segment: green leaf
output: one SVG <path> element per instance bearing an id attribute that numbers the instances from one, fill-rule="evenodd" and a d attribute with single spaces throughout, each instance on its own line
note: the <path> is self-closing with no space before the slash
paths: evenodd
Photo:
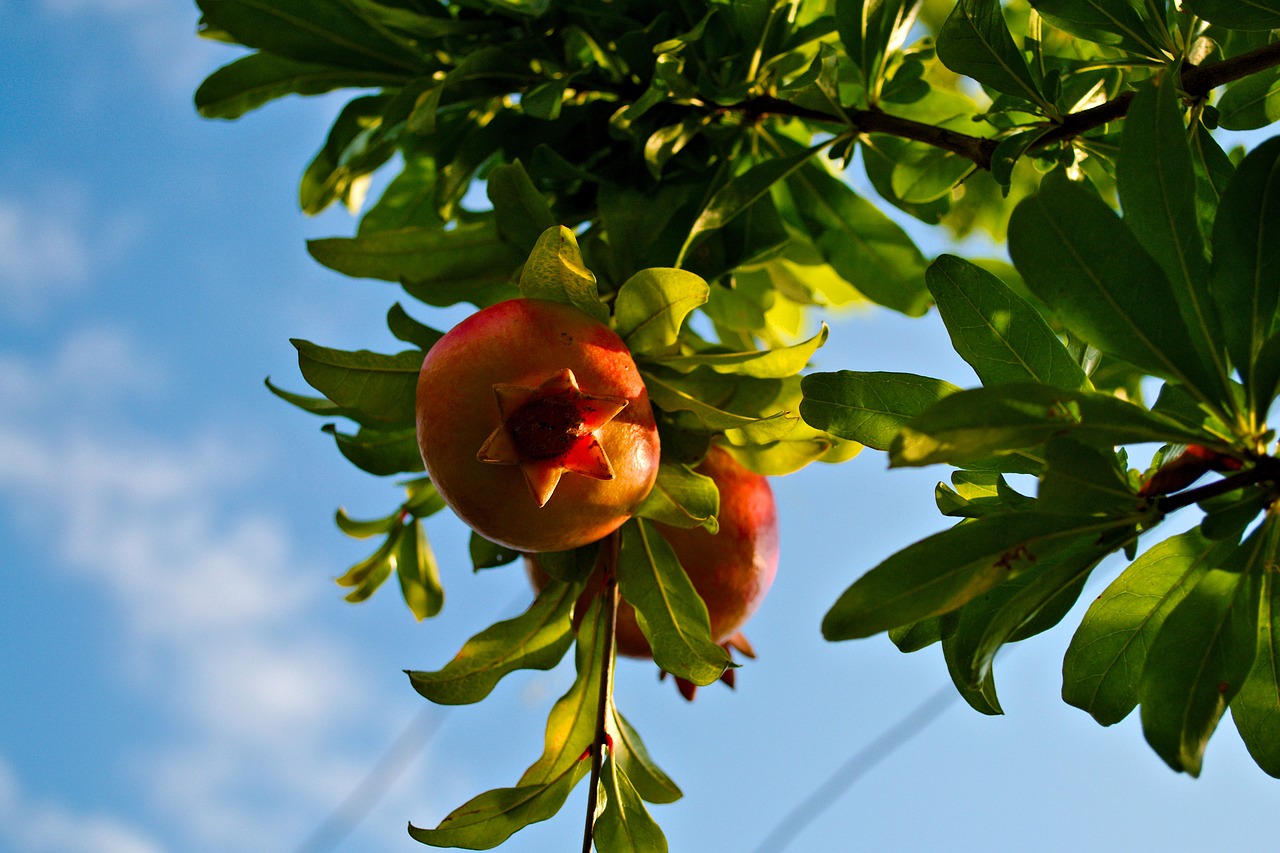
<path id="1" fill-rule="evenodd" d="M 956 256 L 943 254 L 926 270 L 926 281 L 957 352 L 974 370 L 986 386 L 1023 381 L 1033 381 L 1068 389 L 1088 389 L 1090 384 L 1082 369 L 1036 309 L 991 273 Z"/>
<path id="2" fill-rule="evenodd" d="M 982 84 L 1005 94 L 1044 106 L 1048 106 L 1021 51 L 1014 42 L 1001 12 L 998 0 L 960 0 L 938 33 L 936 49 L 939 60 L 952 71 L 973 78 Z"/>
<path id="3" fill-rule="evenodd" d="M 768 379 L 789 377 L 797 374 L 807 366 L 814 352 L 824 344 L 829 334 L 829 330 L 824 321 L 818 333 L 809 339 L 794 345 L 775 349 L 725 353 L 711 352 L 692 355 L 654 358 L 654 363 L 681 371 L 688 371 L 700 367 L 707 367 L 718 373 Z"/>
<path id="4" fill-rule="evenodd" d="M 1156 45 L 1162 40 L 1149 24 L 1134 3 L 1129 0 L 1032 0 L 1031 4 L 1040 15 L 1051 24 L 1067 33 L 1095 43 L 1116 46 L 1130 52 L 1164 61 L 1167 55 Z"/>
<path id="5" fill-rule="evenodd" d="M 943 657 L 950 677 L 959 694 L 974 710 L 989 716 L 1002 715 L 1003 711 L 998 698 L 994 678 L 988 677 L 977 683 L 971 683 L 967 675 L 967 668 L 964 658 L 966 653 L 961 644 L 965 633 L 972 633 L 972 629 L 966 630 L 967 617 L 971 608 L 978 606 L 981 602 L 981 596 L 957 612 L 948 613 L 941 618 L 955 627 L 942 638 Z"/>
<path id="6" fill-rule="evenodd" d="M 515 832 L 531 824 L 549 819 L 558 813 L 572 790 L 590 769 L 590 762 L 583 761 L 569 767 L 547 782 L 492 790 L 476 796 L 445 817 L 436 829 L 427 829 L 409 824 L 409 835 L 418 841 L 435 847 L 461 847 L 469 849 L 490 849 L 500 845 Z"/>
<path id="7" fill-rule="evenodd" d="M 352 592 L 345 596 L 346 601 L 356 603 L 366 600 L 390 575 L 395 566 L 397 548 L 404 531 L 404 525 L 393 525 L 383 542 L 373 554 L 350 567 L 344 574 L 335 581 L 340 586 L 352 588 Z"/>
<path id="8" fill-rule="evenodd" d="M 235 119 L 275 99 L 289 95 L 312 96 L 343 88 L 373 88 L 395 86 L 404 82 L 405 74 L 371 71 L 359 71 L 343 67 L 300 62 L 267 53 L 253 53 L 216 70 L 197 89 L 194 98 L 198 112 L 205 118 Z"/>
<path id="9" fill-rule="evenodd" d="M 196 0 L 203 14 L 203 25 L 223 29 L 244 45 L 301 62 L 327 64 L 356 69 L 393 72 L 430 70 L 408 45 L 367 20 L 346 0 Z"/>
<path id="10" fill-rule="evenodd" d="M 470 536 L 469 543 L 469 552 L 474 570 L 480 570 L 509 564 L 522 556 L 519 552 L 488 540 L 473 531 Z"/>
<path id="11" fill-rule="evenodd" d="M 387 321 L 388 328 L 397 339 L 412 344 L 425 353 L 443 336 L 442 332 L 421 323 L 410 316 L 401 305 L 397 302 L 388 310 Z"/>
<path id="12" fill-rule="evenodd" d="M 612 703 L 610 707 L 613 735 L 612 757 L 631 780 L 640 796 L 646 801 L 657 804 L 673 803 L 682 796 L 681 790 L 653 761 L 638 734 Z"/>
<path id="13" fill-rule="evenodd" d="M 770 442 L 760 443 L 748 441 L 739 444 L 731 443 L 724 447 L 737 462 L 753 472 L 766 476 L 785 476 L 819 460 L 833 462 L 844 461 L 857 453 L 855 444 L 853 453 L 843 454 L 834 459 L 828 457 L 835 446 L 830 436 L 818 436 L 787 438 Z M 732 443 L 737 437 L 735 431 L 727 431 L 725 435 Z"/>
<path id="14" fill-rule="evenodd" d="M 744 173 L 733 178 L 716 192 L 707 203 L 695 221 L 681 250 L 677 265 L 681 262 L 698 237 L 705 233 L 723 228 L 767 195 L 773 186 L 800 168 L 830 143 L 825 142 L 799 153 L 787 156 L 770 158 L 753 166 Z"/>
<path id="15" fill-rule="evenodd" d="M 448 306 L 464 300 L 481 307 L 519 295 L 511 283 L 513 274 L 523 259 L 520 253 L 500 239 L 492 220 L 448 230 L 413 227 L 390 231 L 381 231 L 354 238 L 331 238 L 308 241 L 308 251 L 318 262 L 347 276 L 402 282 L 407 292 L 429 305 Z"/>
<path id="16" fill-rule="evenodd" d="M 1174 75 L 1165 74 L 1158 85 L 1141 86 L 1125 119 L 1120 155 L 1116 164 L 1118 191 L 1126 225 L 1165 272 L 1193 346 L 1212 367 L 1219 383 L 1219 396 L 1229 395 L 1228 370 L 1221 356 L 1219 319 L 1209 292 L 1209 267 L 1198 221 L 1194 171 Z"/>
<path id="17" fill-rule="evenodd" d="M 602 810 L 595 821 L 593 835 L 598 850 L 602 853 L 666 853 L 668 846 L 665 836 L 646 808 L 634 785 L 611 755 L 603 767 L 601 783 L 605 796 Z"/>
<path id="18" fill-rule="evenodd" d="M 1280 118 L 1280 68 L 1273 67 L 1247 76 L 1229 85 L 1215 105 L 1219 112 L 1219 126 L 1228 130 L 1243 131 L 1265 127 Z"/>
<path id="19" fill-rule="evenodd" d="M 546 199 L 533 183 L 521 162 L 517 159 L 512 163 L 498 165 L 490 171 L 487 180 L 487 194 L 493 206 L 499 234 L 520 251 L 531 252 L 542 234 L 548 229 L 555 228 L 557 224 Z"/>
<path id="20" fill-rule="evenodd" d="M 797 213 L 825 261 L 842 277 L 872 301 L 911 316 L 922 316 L 928 308 L 929 298 L 924 282 L 925 258 L 906 232 L 870 202 L 856 194 L 848 185 L 819 166 L 811 166 L 795 173 L 786 184 L 795 199 Z"/>
<path id="21" fill-rule="evenodd" d="M 800 405 L 800 413 L 807 423 L 814 427 L 878 450 L 887 450 L 904 424 L 946 396 L 961 389 L 942 380 L 903 373 L 841 371 L 830 373 L 814 373 L 804 377 L 801 383 L 804 398 Z"/>
<path id="22" fill-rule="evenodd" d="M 900 49 L 916 19 L 920 4 L 911 0 L 836 0 L 835 11 L 837 28 L 846 53 L 860 73 L 869 92 L 878 89 L 884 70 L 887 56 Z"/>
<path id="23" fill-rule="evenodd" d="M 659 467 L 657 479 L 651 491 L 636 512 L 637 516 L 682 528 L 704 527 L 713 534 L 718 531 L 719 492 L 711 477 L 697 473 L 682 463 L 663 461 Z"/>
<path id="24" fill-rule="evenodd" d="M 825 616 L 821 627 L 827 640 L 856 639 L 946 613 L 1034 566 L 1036 562 L 1063 550 L 1086 537 L 1092 539 L 1124 522 L 1080 516 L 1061 516 L 1035 512 L 1010 513 L 966 522 L 913 544 L 886 559 L 849 587 Z"/>
<path id="25" fill-rule="evenodd" d="M 1224 28 L 1243 30 L 1268 30 L 1280 28 L 1280 0 L 1183 0 L 1182 9 Z"/>
<path id="26" fill-rule="evenodd" d="M 779 437 L 775 432 L 788 430 L 795 424 L 784 417 L 785 413 L 780 413 L 767 417 L 753 417 L 736 414 L 702 401 L 696 389 L 685 391 L 684 375 L 647 367 L 641 373 L 651 400 L 662 410 L 670 412 L 689 412 L 699 425 L 708 431 L 717 432 L 732 429 L 739 429 L 762 440 L 773 440 Z"/>
<path id="27" fill-rule="evenodd" d="M 690 312 L 707 301 L 710 291 L 707 281 L 687 271 L 673 268 L 648 268 L 635 273 L 623 283 L 615 300 L 615 328 L 634 354 L 660 353 L 670 349 L 676 344 L 683 322 Z"/>
<path id="28" fill-rule="evenodd" d="M 437 671 L 410 671 L 408 675 L 415 689 L 432 702 L 451 705 L 476 703 L 488 695 L 502 677 L 518 669 L 548 670 L 557 665 L 573 641 L 571 617 L 581 586 L 550 580 L 525 613 L 511 619 L 500 621 L 472 637 L 445 667 Z"/>
<path id="29" fill-rule="evenodd" d="M 1065 390 L 1042 385 L 1017 383 L 968 390 L 948 395 L 902 428 L 890 446 L 891 466 L 917 466 L 945 462 L 958 465 L 1028 448 L 1060 436 L 1067 436 L 1098 447 L 1143 442 L 1221 444 L 1213 438 L 1120 398 L 1098 392 Z"/>
<path id="30" fill-rule="evenodd" d="M 587 610 L 578 629 L 575 656 L 576 677 L 573 685 L 554 705 L 549 715 L 544 738 L 544 753 L 525 772 L 519 781 L 519 785 L 545 784 L 576 765 L 589 765 L 584 756 L 595 740 L 600 698 L 600 683 L 603 676 L 606 636 L 609 626 L 605 618 L 602 596 L 596 594 Z"/>
<path id="31" fill-rule="evenodd" d="M 1253 376 L 1258 369 L 1258 357 L 1266 340 L 1275 332 L 1280 289 L 1276 282 L 1276 272 L 1280 267 L 1280 138 L 1273 138 L 1254 149 L 1239 166 L 1222 199 L 1214 226 L 1214 255 L 1210 283 L 1222 322 L 1227 349 L 1240 372 L 1247 390 L 1254 388 Z M 1250 400 L 1260 420 L 1265 417 L 1267 400 Z"/>
<path id="32" fill-rule="evenodd" d="M 437 615 L 443 606 L 444 598 L 437 561 L 425 534 L 421 521 L 414 518 L 408 532 L 401 536 L 397 554 L 396 569 L 404 600 L 418 621 Z"/>
<path id="33" fill-rule="evenodd" d="M 345 509 L 340 507 L 335 514 L 335 523 L 347 536 L 360 539 L 368 538 L 377 535 L 389 533 L 401 520 L 400 509 L 383 518 L 367 520 L 358 520 L 350 518 L 346 513 Z"/>
<path id="34" fill-rule="evenodd" d="M 635 608 L 638 623 L 652 650 L 655 662 L 663 670 L 701 686 L 714 682 L 731 663 L 727 653 L 711 639 L 708 611 L 668 543 L 643 519 L 634 519 L 623 526 L 617 572 L 619 587 L 623 598 Z"/>
<path id="35" fill-rule="evenodd" d="M 538 238 L 521 274 L 519 287 L 523 297 L 541 299 L 573 305 L 601 322 L 607 322 L 609 315 L 608 308 L 600 300 L 595 277 L 584 265 L 580 248 L 572 231 L 563 226 L 554 226 L 545 230 Z"/>
<path id="36" fill-rule="evenodd" d="M 1231 570 L 1211 567 L 1167 616 L 1149 651 L 1142 675 L 1140 698 L 1142 726 L 1147 741 L 1171 768 L 1198 777 L 1207 743 L 1228 705 L 1240 690 L 1251 669 L 1256 650 L 1260 583 L 1247 566 L 1256 555 L 1257 542 L 1243 544 L 1225 558 L 1232 563 Z"/>
<path id="37" fill-rule="evenodd" d="M 1050 439 L 1045 448 L 1046 468 L 1037 493 L 1039 509 L 1046 512 L 1088 514 L 1111 513 L 1130 514 L 1140 510 L 1141 500 L 1131 488 L 1127 474 L 1118 463 L 1115 452 L 1095 448 L 1067 438 Z"/>
<path id="38" fill-rule="evenodd" d="M 351 352 L 327 348 L 299 339 L 291 339 L 299 355 L 299 367 L 307 382 L 340 407 L 359 412 L 368 419 L 391 425 L 414 424 L 417 375 L 420 371 L 423 355 L 421 351 L 411 349 L 392 356 L 363 350 Z"/>
<path id="39" fill-rule="evenodd" d="M 434 159 L 428 156 L 407 156 L 401 171 L 392 179 L 376 203 L 362 216 L 356 234 L 363 237 L 381 231 L 392 231 L 409 228 L 435 230 L 443 227 L 444 223 L 436 209 L 437 169 Z"/>
<path id="40" fill-rule="evenodd" d="M 271 393 L 308 413 L 323 417 L 346 417 L 358 422 L 362 419 L 360 413 L 344 409 L 326 398 L 298 394 L 284 390 L 274 385 L 268 377 L 263 382 Z"/>
<path id="41" fill-rule="evenodd" d="M 355 213 L 362 202 L 366 176 L 384 164 L 395 152 L 395 138 L 382 132 L 383 118 L 391 100 L 389 96 L 357 97 L 346 104 L 336 119 L 324 144 L 304 171 L 299 187 L 299 204 L 305 214 L 312 215 L 320 213 L 335 201 L 340 201 Z"/>
<path id="42" fill-rule="evenodd" d="M 1071 332 L 1103 351 L 1113 354 L 1155 375 L 1181 382 L 1198 392 L 1202 399 L 1218 402 L 1221 384 L 1194 344 L 1181 315 L 1171 285 L 1158 264 L 1102 200 L 1068 181 L 1045 179 L 1039 192 L 1017 205 L 1009 224 L 1009 252 L 1032 293 L 1044 301 Z"/>
<path id="43" fill-rule="evenodd" d="M 1280 606 L 1280 586 L 1276 585 L 1277 548 L 1280 538 L 1276 521 L 1272 518 L 1268 523 L 1269 530 L 1265 554 L 1263 559 L 1264 571 L 1260 580 L 1261 590 L 1256 653 L 1252 667 L 1240 691 L 1230 703 L 1232 718 L 1243 741 L 1257 764 L 1271 776 L 1280 777 Z"/>
<path id="44" fill-rule="evenodd" d="M 418 446 L 415 428 L 385 430 L 361 426 L 355 435 L 340 432 L 334 424 L 325 424 L 321 430 L 333 436 L 340 452 L 347 460 L 360 469 L 376 476 L 387 476 L 402 473 L 414 473 L 423 471 L 424 467 Z"/>

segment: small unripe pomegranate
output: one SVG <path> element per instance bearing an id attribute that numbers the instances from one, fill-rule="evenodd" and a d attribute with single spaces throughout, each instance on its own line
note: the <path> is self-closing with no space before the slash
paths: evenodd
<path id="1" fill-rule="evenodd" d="M 424 359 L 417 386 L 417 439 L 428 475 L 449 507 L 480 535 L 508 547 L 527 552 L 566 550 L 601 539 L 628 519 L 653 486 L 659 464 L 659 440 L 647 393 L 628 348 L 615 332 L 573 306 L 537 299 L 514 299 L 485 308 L 461 322 L 435 344 Z"/>
<path id="2" fill-rule="evenodd" d="M 658 523 L 653 525 L 668 542 L 708 609 L 712 640 L 722 645 L 731 646 L 750 656 L 755 656 L 739 629 L 760 606 L 774 579 L 780 554 L 775 500 L 767 479 L 741 466 L 725 451 L 714 445 L 696 471 L 712 478 L 720 491 L 719 530 L 715 535 L 702 528 L 682 529 Z M 637 623 L 634 609 L 623 601 L 617 613 L 616 648 L 619 654 L 640 658 L 652 658 L 650 647 Z M 604 580 L 597 573 L 591 580 L 579 600 L 578 612 L 584 612 L 588 603 L 599 591 Z M 526 558 L 526 567 L 536 588 L 541 588 L 547 578 L 533 559 Z M 680 683 L 681 692 L 691 698 L 694 685 Z M 732 684 L 732 669 L 726 671 L 725 680 Z"/>

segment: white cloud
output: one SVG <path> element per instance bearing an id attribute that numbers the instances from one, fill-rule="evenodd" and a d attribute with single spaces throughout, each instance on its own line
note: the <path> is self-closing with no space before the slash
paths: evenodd
<path id="1" fill-rule="evenodd" d="M 99 853 L 160 853 L 164 849 L 145 833 L 115 818 L 98 814 L 75 813 L 61 804 L 32 798 L 23 791 L 12 768 L 0 756 L 0 844 L 18 853 L 72 853 L 89 850 Z"/>
<path id="2" fill-rule="evenodd" d="M 374 730 L 395 725 L 393 703 L 377 696 L 351 649 L 314 622 L 312 607 L 322 589 L 323 568 L 301 565 L 286 528 L 275 518 L 246 509 L 261 474 L 242 450 L 214 434 L 165 437 L 102 428 L 88 409 L 64 404 L 81 394 L 83 364 L 97 360 L 106 366 L 96 391 L 107 410 L 154 387 L 137 381 L 139 363 L 153 361 L 120 331 L 88 330 L 69 337 L 41 363 L 0 352 L 0 399 L 28 387 L 28 405 L 0 408 L 0 505 L 37 530 L 55 516 L 65 532 L 53 541 L 51 556 L 57 571 L 81 579 L 82 594 L 103 596 L 108 614 L 124 628 L 118 642 L 125 683 L 168 718 L 166 741 L 132 747 L 120 757 L 141 780 L 151 808 L 187 850 L 262 850 L 287 848 L 349 783 L 368 756 L 353 757 L 332 746 L 334 738 L 359 726 Z M 153 851 L 106 817 L 92 824 L 102 843 L 80 841 L 74 850 Z M 0 783 L 0 803 L 15 801 L 17 782 Z M 49 839 L 57 839 L 57 810 L 50 810 Z"/>

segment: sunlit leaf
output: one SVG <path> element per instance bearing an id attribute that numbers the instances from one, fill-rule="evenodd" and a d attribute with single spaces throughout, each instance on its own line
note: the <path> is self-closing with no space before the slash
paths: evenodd
<path id="1" fill-rule="evenodd" d="M 637 516 L 683 528 L 703 526 L 712 533 L 719 531 L 716 516 L 719 510 L 719 493 L 714 481 L 710 477 L 698 473 L 681 463 L 664 461 L 660 464 L 657 479 L 649 495 L 636 511 Z"/>
<path id="2" fill-rule="evenodd" d="M 903 425 L 945 396 L 961 389 L 942 380 L 902 373 L 840 371 L 832 373 L 813 373 L 803 378 L 801 386 L 805 397 L 799 409 L 806 422 L 817 428 L 878 450 L 887 450 Z"/>
<path id="3" fill-rule="evenodd" d="M 396 570 L 405 602 L 418 621 L 437 615 L 443 606 L 444 598 L 437 561 L 425 534 L 421 521 L 414 518 L 409 530 L 401 537 L 397 553 Z"/>
<path id="4" fill-rule="evenodd" d="M 690 312 L 707 301 L 710 289 L 703 279 L 687 271 L 671 268 L 651 268 L 640 271 L 626 280 L 618 292 L 615 302 L 615 328 L 631 351 L 638 354 L 659 353 L 674 346 L 683 322 Z"/>
<path id="5" fill-rule="evenodd" d="M 298 353 L 300 370 L 307 382 L 340 407 L 361 412 L 365 417 L 391 425 L 414 424 L 417 377 L 421 367 L 422 352 L 414 350 L 388 355 L 362 350 L 351 352 L 322 347 L 300 339 L 292 339 Z"/>
<path id="6" fill-rule="evenodd" d="M 649 813 L 636 789 L 626 773 L 612 756 L 604 763 L 601 780 L 604 796 L 603 809 L 595 821 L 593 833 L 597 849 L 602 853 L 665 853 L 668 849 L 666 838 Z"/>
<path id="7" fill-rule="evenodd" d="M 823 323 L 818 333 L 809 339 L 792 346 L 766 350 L 725 353 L 711 352 L 694 355 L 655 358 L 656 363 L 669 368 L 684 371 L 700 367 L 707 367 L 719 373 L 749 376 L 759 378 L 783 378 L 799 373 L 808 363 L 814 352 L 824 344 L 829 334 L 829 328 Z"/>
<path id="8" fill-rule="evenodd" d="M 654 762 L 636 731 L 614 705 L 610 709 L 614 742 L 610 753 L 631 780 L 640 796 L 646 801 L 657 804 L 674 802 L 682 796 L 681 790 Z"/>
<path id="9" fill-rule="evenodd" d="M 970 77 L 997 91 L 1035 103 L 1046 103 L 1023 55 L 1014 42 L 1002 14 L 998 0 L 960 0 L 938 33 L 937 44 L 938 58 L 951 70 Z"/>
<path id="10" fill-rule="evenodd" d="M 555 226 L 547 229 L 539 236 L 520 277 L 520 290 L 523 296 L 571 304 L 598 320 L 607 321 L 609 314 L 608 309 L 600 300 L 595 277 L 584 265 L 580 248 L 572 231 L 563 226 Z"/>

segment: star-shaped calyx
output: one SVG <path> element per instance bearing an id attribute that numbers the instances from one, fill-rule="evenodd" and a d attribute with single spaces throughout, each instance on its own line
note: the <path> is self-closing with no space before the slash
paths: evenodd
<path id="1" fill-rule="evenodd" d="M 534 388 L 509 384 L 497 384 L 493 386 L 502 421 L 480 448 L 476 459 L 486 463 L 519 465 L 531 492 L 540 507 L 547 503 L 565 471 L 600 480 L 611 480 L 614 475 L 611 463 L 595 433 L 628 405 L 628 400 L 621 397 L 591 395 L 582 392 L 572 371 L 566 367 Z"/>

